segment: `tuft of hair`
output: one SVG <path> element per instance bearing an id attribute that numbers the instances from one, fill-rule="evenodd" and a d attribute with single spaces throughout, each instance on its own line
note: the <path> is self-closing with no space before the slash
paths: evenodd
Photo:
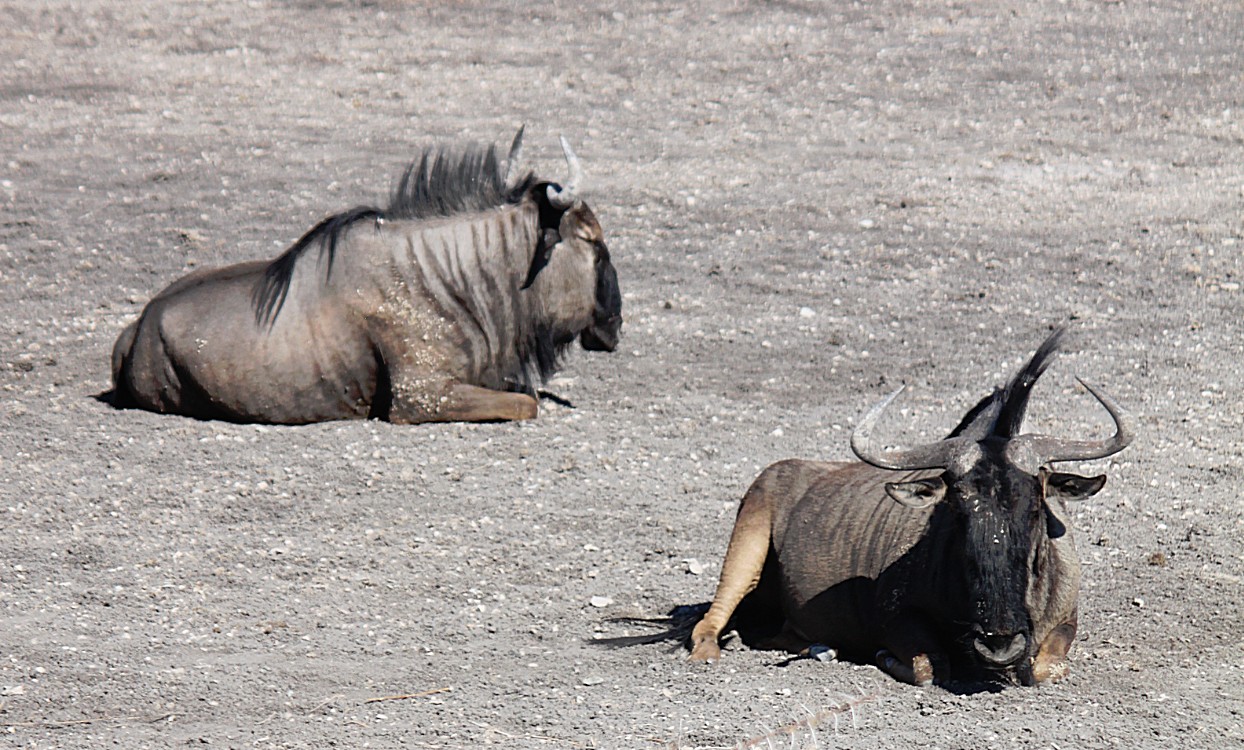
<path id="1" fill-rule="evenodd" d="M 262 277 L 251 292 L 257 326 L 271 326 L 286 300 L 295 266 L 299 259 L 312 244 L 318 241 L 321 246 L 321 257 L 327 257 L 326 279 L 331 272 L 337 245 L 343 232 L 355 222 L 369 218 L 381 218 L 381 213 L 375 208 L 361 206 L 322 220 L 267 266 Z"/>
<path id="2" fill-rule="evenodd" d="M 1039 378 L 1050 365 L 1061 346 L 1066 333 L 1066 326 L 1060 326 L 1044 341 L 1026 364 L 1004 386 L 999 388 L 976 404 L 947 437 L 968 437 L 978 440 L 993 436 L 1002 437 L 1013 437 L 1019 433 L 1024 419 L 1031 390 Z"/>
<path id="3" fill-rule="evenodd" d="M 508 186 L 494 146 L 483 147 L 473 144 L 459 151 L 440 146 L 425 147 L 420 157 L 406 168 L 391 196 L 388 207 L 382 210 L 369 206 L 360 206 L 324 219 L 268 265 L 252 293 L 256 326 L 271 326 L 285 303 L 296 264 L 313 244 L 319 244 L 321 258 L 325 260 L 325 279 L 330 277 L 338 245 L 344 232 L 356 222 L 369 219 L 413 220 L 480 211 L 518 203 L 535 182 L 535 175 L 529 171 Z"/>
<path id="4" fill-rule="evenodd" d="M 536 179 L 530 171 L 522 176 L 512 185 L 506 185 L 504 172 L 494 146 L 483 148 L 476 144 L 459 151 L 437 146 L 426 148 L 420 157 L 405 170 L 392 194 L 383 216 L 388 219 L 419 219 L 485 210 L 518 203 Z"/>

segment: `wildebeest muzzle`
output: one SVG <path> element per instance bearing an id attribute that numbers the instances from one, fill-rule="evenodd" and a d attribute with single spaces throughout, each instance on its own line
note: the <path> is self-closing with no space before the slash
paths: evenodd
<path id="1" fill-rule="evenodd" d="M 988 668 L 1000 669 L 1012 666 L 1028 653 L 1028 637 L 1022 632 L 1007 634 L 985 632 L 975 628 L 972 637 L 972 645 L 977 655 Z"/>
<path id="2" fill-rule="evenodd" d="M 595 300 L 595 309 L 592 324 L 581 332 L 580 341 L 585 350 L 615 352 L 619 340 L 622 318 L 621 314 L 622 302 L 616 272 L 610 261 L 606 258 L 602 262 L 597 273 Z"/>

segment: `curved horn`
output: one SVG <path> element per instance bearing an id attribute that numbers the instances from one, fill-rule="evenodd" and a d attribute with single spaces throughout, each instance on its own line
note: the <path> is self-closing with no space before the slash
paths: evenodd
<path id="1" fill-rule="evenodd" d="M 1112 417 L 1115 427 L 1115 436 L 1101 440 L 1078 440 L 1062 439 L 1041 435 L 1023 435 L 1014 440 L 1025 442 L 1026 447 L 1041 457 L 1041 463 L 1049 463 L 1057 461 L 1080 461 L 1093 460 L 1110 456 L 1126 448 L 1134 438 L 1134 421 L 1130 414 L 1105 392 L 1077 377 L 1077 381 L 1088 390 Z"/>
<path id="2" fill-rule="evenodd" d="M 885 451 L 873 443 L 871 434 L 881 415 L 890 404 L 906 387 L 901 386 L 872 408 L 863 418 L 851 435 L 851 448 L 859 459 L 878 468 L 905 471 L 948 467 L 961 443 L 970 442 L 968 438 L 952 438 L 925 445 Z"/>
<path id="3" fill-rule="evenodd" d="M 503 184 L 508 188 L 512 186 L 519 173 L 518 166 L 521 159 L 523 145 L 522 141 L 525 128 L 525 124 L 520 126 L 512 142 L 507 161 L 507 169 Z"/>
<path id="4" fill-rule="evenodd" d="M 576 199 L 583 180 L 583 174 L 581 165 L 565 136 L 560 136 L 560 141 L 569 169 L 569 176 L 565 185 L 558 189 L 551 185 L 548 188 L 547 193 L 550 203 L 559 208 L 566 209 L 573 205 Z"/>

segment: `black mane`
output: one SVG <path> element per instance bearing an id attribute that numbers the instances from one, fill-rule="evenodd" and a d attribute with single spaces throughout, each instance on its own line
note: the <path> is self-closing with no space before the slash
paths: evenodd
<path id="1" fill-rule="evenodd" d="M 1025 416 L 1028 400 L 1032 387 L 1052 362 L 1061 345 L 1066 332 L 1066 327 L 1059 327 L 1045 340 L 1025 366 L 1011 378 L 1005 386 L 999 388 L 976 404 L 947 437 L 969 437 L 980 440 L 990 436 L 1012 437 L 1018 434 Z"/>
<path id="2" fill-rule="evenodd" d="M 477 145 L 470 145 L 459 152 L 440 146 L 427 147 L 419 158 L 407 167 L 390 197 L 389 205 L 383 210 L 369 206 L 360 206 L 324 219 L 268 265 L 252 293 L 256 324 L 260 326 L 272 325 L 285 302 L 296 263 L 314 243 L 320 243 L 320 258 L 326 258 L 325 278 L 330 277 L 338 242 L 347 228 L 362 220 L 409 220 L 451 216 L 519 203 L 536 179 L 530 171 L 508 187 L 494 145 L 485 149 Z"/>

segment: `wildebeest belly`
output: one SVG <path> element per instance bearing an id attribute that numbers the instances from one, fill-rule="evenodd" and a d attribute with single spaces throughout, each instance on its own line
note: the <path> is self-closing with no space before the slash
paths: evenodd
<path id="1" fill-rule="evenodd" d="M 806 491 L 775 524 L 772 542 L 787 629 L 812 642 L 826 644 L 848 655 L 870 658 L 880 646 L 881 635 L 895 620 L 928 605 L 919 586 L 908 585 L 925 572 L 920 571 L 923 548 L 918 546 L 928 522 L 929 513 L 899 506 L 884 493 L 883 481 L 896 481 L 905 475 L 885 472 L 867 467 L 827 472 L 823 478 L 810 483 Z"/>

